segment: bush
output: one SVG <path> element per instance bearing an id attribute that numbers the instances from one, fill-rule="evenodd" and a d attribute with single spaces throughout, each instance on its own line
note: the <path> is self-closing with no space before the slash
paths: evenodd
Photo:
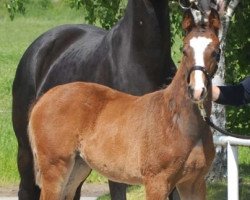
<path id="1" fill-rule="evenodd" d="M 250 13 L 250 0 L 242 0 L 238 6 L 232 19 L 231 23 L 229 27 L 226 46 L 226 83 L 233 84 L 238 83 L 246 77 L 250 75 L 250 17 L 249 13 Z M 250 134 L 250 107 L 248 106 L 238 108 L 232 107 L 227 107 L 227 127 L 233 131 L 237 133 L 246 133 Z"/>
<path id="2" fill-rule="evenodd" d="M 8 11 L 9 15 L 12 21 L 14 19 L 15 13 L 20 12 L 18 13 L 25 14 L 25 3 L 27 3 L 27 0 L 8 0 L 5 4 Z"/>

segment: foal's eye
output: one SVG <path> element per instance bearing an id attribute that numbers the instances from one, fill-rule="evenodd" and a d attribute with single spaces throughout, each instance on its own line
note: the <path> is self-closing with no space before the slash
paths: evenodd
<path id="1" fill-rule="evenodd" d="M 216 58 L 215 57 L 217 56 L 217 52 L 215 51 L 212 52 L 212 57 Z"/>
<path id="2" fill-rule="evenodd" d="M 212 55 L 217 62 L 219 62 L 220 58 L 220 53 L 221 51 L 222 50 L 218 49 L 214 51 L 213 50 Z"/>

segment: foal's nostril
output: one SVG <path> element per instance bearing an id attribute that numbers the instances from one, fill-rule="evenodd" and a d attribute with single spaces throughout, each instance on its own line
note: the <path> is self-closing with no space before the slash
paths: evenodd
<path id="1" fill-rule="evenodd" d="M 193 98 L 194 89 L 190 86 L 188 86 L 188 93 L 190 98 Z"/>
<path id="2" fill-rule="evenodd" d="M 188 86 L 188 92 L 189 96 L 192 100 L 196 102 L 205 99 L 205 98 L 207 94 L 207 89 L 204 87 L 195 89 L 194 87 L 190 86 Z"/>
<path id="3" fill-rule="evenodd" d="M 201 99 L 205 98 L 206 96 L 207 91 L 205 87 L 203 89 L 202 87 Z"/>

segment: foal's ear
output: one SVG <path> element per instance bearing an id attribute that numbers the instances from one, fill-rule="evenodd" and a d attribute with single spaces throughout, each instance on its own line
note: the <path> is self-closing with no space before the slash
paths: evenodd
<path id="1" fill-rule="evenodd" d="M 190 9 L 189 9 L 185 11 L 182 23 L 182 27 L 185 32 L 188 33 L 192 30 L 192 28 L 196 26 L 192 12 L 191 13 Z"/>
<path id="2" fill-rule="evenodd" d="M 218 33 L 218 32 L 220 28 L 221 23 L 220 21 L 220 17 L 218 13 L 215 9 L 211 9 L 211 11 L 209 15 L 209 27 L 214 30 L 217 35 Z"/>

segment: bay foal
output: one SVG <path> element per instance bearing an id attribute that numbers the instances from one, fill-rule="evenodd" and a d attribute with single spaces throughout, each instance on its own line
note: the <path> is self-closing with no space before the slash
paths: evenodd
<path id="1" fill-rule="evenodd" d="M 169 83 L 176 71 L 176 68 L 171 58 L 171 39 L 168 0 L 129 0 L 123 18 L 109 31 L 90 25 L 83 24 L 65 25 L 56 27 L 44 33 L 40 36 L 27 48 L 20 61 L 17 68 L 12 90 L 13 96 L 12 116 L 13 126 L 18 143 L 18 152 L 17 161 L 20 178 L 19 190 L 18 194 L 19 200 L 38 200 L 41 192 L 35 183 L 34 175 L 30 169 L 33 168 L 33 159 L 27 131 L 28 119 L 28 115 L 31 103 L 37 100 L 41 95 L 57 85 L 78 81 L 99 83 L 123 92 L 135 95 L 142 95 L 156 90 Z M 126 200 L 126 186 L 109 181 L 110 193 L 113 200 Z M 75 194 L 75 200 L 80 200 L 81 184 Z"/>
<path id="2" fill-rule="evenodd" d="M 183 21 L 183 27 L 187 34 L 184 40 L 184 54 L 179 69 L 170 86 L 165 89 L 139 97 L 123 93 L 98 84 L 78 82 L 58 86 L 52 89 L 40 98 L 31 111 L 29 123 L 29 136 L 34 157 L 36 180 L 41 189 L 41 195 L 40 199 L 45 200 L 73 199 L 78 184 L 87 177 L 93 168 L 111 180 L 131 184 L 144 184 L 146 189 L 146 199 L 151 200 L 165 200 L 176 185 L 183 200 L 204 200 L 206 192 L 204 177 L 208 171 L 214 157 L 214 149 L 211 130 L 201 117 L 197 104 L 202 103 L 209 115 L 211 107 L 211 82 L 210 78 L 216 69 L 216 53 L 219 47 L 219 41 L 217 35 L 220 23 L 216 11 L 211 11 L 207 25 L 195 25 L 192 15 L 188 12 Z"/>

